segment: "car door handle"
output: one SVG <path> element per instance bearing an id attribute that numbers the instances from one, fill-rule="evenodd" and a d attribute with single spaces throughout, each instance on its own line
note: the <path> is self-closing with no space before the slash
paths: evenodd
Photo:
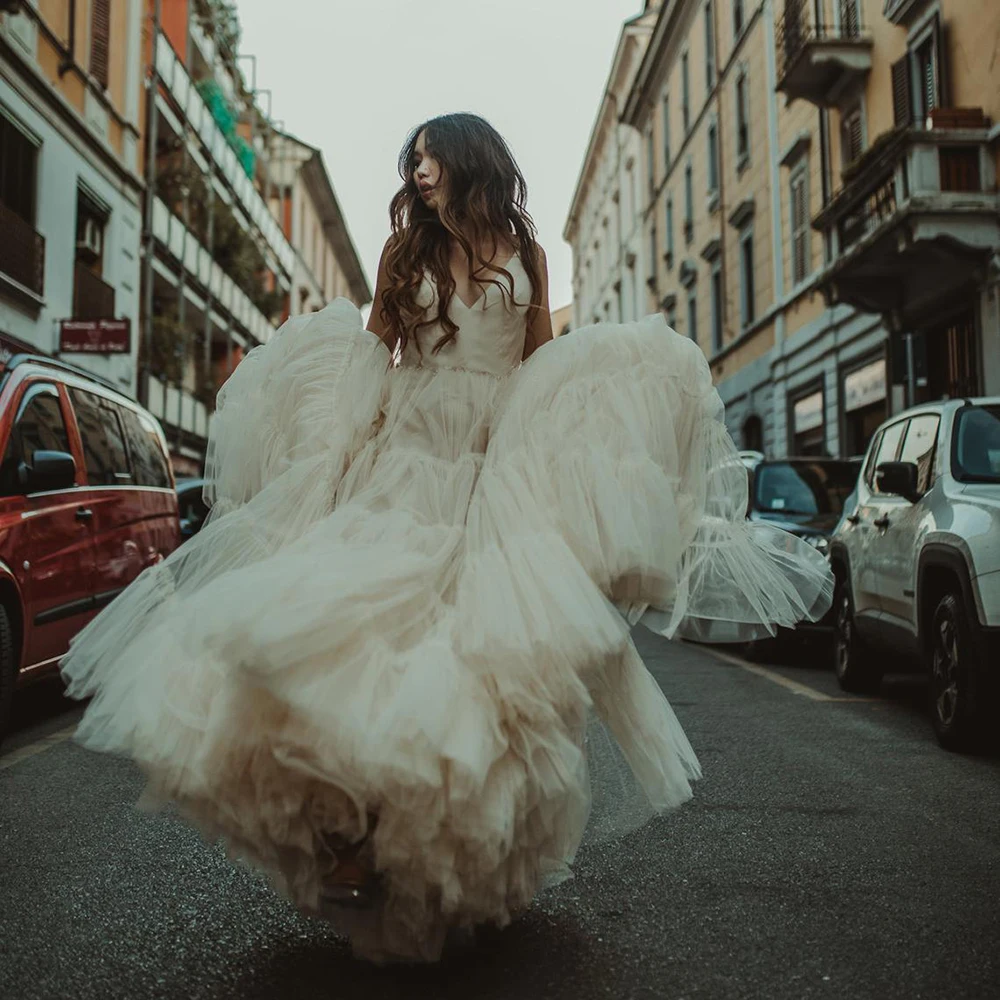
<path id="1" fill-rule="evenodd" d="M 846 521 L 853 526 L 855 526 L 861 523 L 862 519 L 860 515 L 856 513 L 853 513 L 845 517 Z"/>
<path id="2" fill-rule="evenodd" d="M 885 529 L 889 527 L 891 522 L 887 515 L 883 515 L 883 516 L 873 521 L 873 525 L 877 528 L 881 529 Z"/>
<path id="3" fill-rule="evenodd" d="M 77 509 L 75 516 L 76 520 L 83 522 L 90 521 L 93 517 L 93 512 L 91 509 L 82 507 Z"/>

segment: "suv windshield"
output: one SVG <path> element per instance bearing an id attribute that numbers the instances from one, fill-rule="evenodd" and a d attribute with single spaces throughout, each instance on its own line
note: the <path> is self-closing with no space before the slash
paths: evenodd
<path id="1" fill-rule="evenodd" d="M 821 514 L 840 514 L 845 501 L 855 488 L 860 463 L 855 461 L 792 461 L 768 463 L 758 466 L 754 479 L 753 498 L 755 508 L 761 512 L 810 515 Z"/>
<path id="2" fill-rule="evenodd" d="M 1000 404 L 983 406 L 968 406 L 959 411 L 957 427 L 954 435 L 953 462 L 955 477 L 961 481 L 1000 483 Z"/>

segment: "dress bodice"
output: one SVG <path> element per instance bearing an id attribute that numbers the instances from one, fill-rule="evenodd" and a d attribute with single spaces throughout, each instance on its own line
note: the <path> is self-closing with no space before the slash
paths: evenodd
<path id="1" fill-rule="evenodd" d="M 404 350 L 401 361 L 403 366 L 454 369 L 486 373 L 501 376 L 506 375 L 520 363 L 524 349 L 528 306 L 531 296 L 530 281 L 519 257 L 515 255 L 505 266 L 514 281 L 513 303 L 509 294 L 507 278 L 502 274 L 494 275 L 504 288 L 487 282 L 478 300 L 470 308 L 457 294 L 453 295 L 448 315 L 460 328 L 455 338 L 435 353 L 432 348 L 446 333 L 438 322 L 426 327 L 418 333 L 419 345 L 411 338 Z M 431 315 L 436 315 L 438 292 L 430 273 L 425 276 L 417 302 Z"/>

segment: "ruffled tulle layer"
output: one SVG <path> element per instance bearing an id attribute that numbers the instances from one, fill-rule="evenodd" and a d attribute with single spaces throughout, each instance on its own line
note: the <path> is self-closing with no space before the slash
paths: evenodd
<path id="1" fill-rule="evenodd" d="M 78 734 L 86 745 L 133 756 L 148 775 L 148 800 L 174 802 L 193 823 L 263 869 L 301 908 L 317 911 L 331 833 L 354 839 L 368 832 L 385 888 L 385 904 L 348 927 L 357 951 L 373 958 L 437 958 L 449 930 L 487 922 L 502 924 L 529 904 L 542 881 L 563 877 L 583 837 L 613 837 L 690 797 L 698 762 L 666 700 L 629 642 L 629 624 L 641 618 L 669 635 L 708 634 L 724 626 L 740 636 L 824 611 L 830 576 L 812 549 L 754 533 L 744 523 L 746 491 L 701 352 L 656 322 L 583 331 L 544 347 L 507 379 L 463 371 L 392 367 L 385 346 L 361 328 L 357 311 L 341 300 L 321 313 L 291 321 L 271 344 L 247 357 L 221 395 L 209 459 L 213 512 L 202 533 L 135 583 L 78 637 L 62 667 L 72 695 L 93 697 Z"/>

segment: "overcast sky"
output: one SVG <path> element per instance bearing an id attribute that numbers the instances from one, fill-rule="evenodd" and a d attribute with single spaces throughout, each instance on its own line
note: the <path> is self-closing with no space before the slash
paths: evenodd
<path id="1" fill-rule="evenodd" d="M 571 300 L 571 253 L 561 237 L 570 201 L 623 21 L 639 12 L 643 0 L 278 0 L 237 0 L 242 28 L 241 52 L 257 55 L 258 87 L 273 90 L 273 115 L 286 129 L 322 150 L 368 277 L 373 282 L 380 250 L 389 231 L 387 204 L 399 184 L 395 160 L 410 128 L 435 114 L 457 111 L 477 112 L 492 122 L 508 141 L 528 182 L 528 205 L 549 259 L 552 308 Z"/>

